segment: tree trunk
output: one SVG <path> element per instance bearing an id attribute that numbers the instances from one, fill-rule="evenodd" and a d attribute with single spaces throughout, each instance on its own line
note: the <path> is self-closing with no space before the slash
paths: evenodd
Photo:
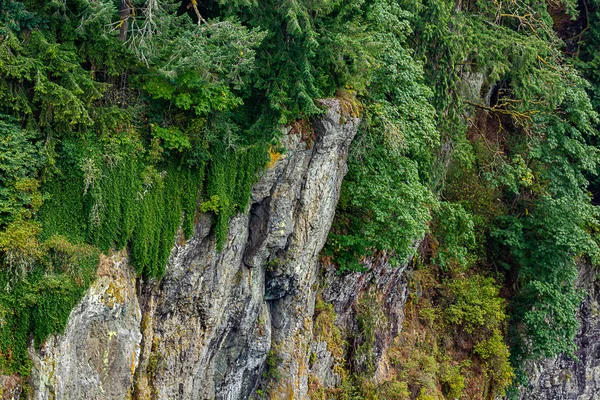
<path id="1" fill-rule="evenodd" d="M 121 22 L 120 25 L 120 39 L 124 41 L 127 39 L 128 27 L 128 20 L 132 13 L 132 6 L 130 0 L 121 0 L 119 6 L 119 14 Z"/>

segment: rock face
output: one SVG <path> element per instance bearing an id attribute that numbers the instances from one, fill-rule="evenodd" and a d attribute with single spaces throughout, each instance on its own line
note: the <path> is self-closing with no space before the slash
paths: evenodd
<path id="1" fill-rule="evenodd" d="M 579 286 L 585 291 L 587 295 L 579 310 L 580 330 L 576 338 L 578 349 L 575 354 L 577 359 L 562 356 L 532 365 L 530 375 L 528 387 L 524 388 L 521 394 L 521 400 L 593 400 L 600 399 L 600 311 L 599 307 L 600 295 L 600 288 L 595 269 L 588 265 L 582 265 L 579 272 Z"/>
<path id="2" fill-rule="evenodd" d="M 326 240 L 338 199 L 342 179 L 345 174 L 348 148 L 357 130 L 359 119 L 343 116 L 341 104 L 335 100 L 323 100 L 328 112 L 314 124 L 314 143 L 310 146 L 300 134 L 289 131 L 285 136 L 287 152 L 266 171 L 253 189 L 251 205 L 248 212 L 231 219 L 227 241 L 219 251 L 211 232 L 211 217 L 200 214 L 192 239 L 177 244 L 172 251 L 164 278 L 158 282 L 135 280 L 124 251 L 102 261 L 99 272 L 99 277 L 71 315 L 65 333 L 49 339 L 41 350 L 30 349 L 34 365 L 30 380 L 32 399 L 248 399 L 261 379 L 267 356 L 276 361 L 268 363 L 280 378 L 263 386 L 272 398 L 308 398 L 308 357 L 312 339 L 312 317 L 317 287 L 318 255 Z"/>
<path id="3" fill-rule="evenodd" d="M 139 328 L 142 319 L 135 288 L 135 278 L 130 269 L 125 251 L 107 257 L 102 257 L 98 268 L 98 277 L 79 304 L 71 313 L 64 335 L 49 338 L 39 352 L 30 348 L 30 355 L 34 364 L 30 379 L 33 389 L 32 398 L 41 400 L 52 399 L 95 399 L 122 398 L 131 393 L 135 369 L 139 360 L 141 335 Z"/>
<path id="4" fill-rule="evenodd" d="M 312 318 L 315 302 L 318 255 L 325 243 L 334 215 L 339 196 L 342 179 L 346 172 L 346 157 L 348 148 L 358 126 L 358 120 L 351 118 L 339 129 L 337 112 L 327 117 L 319 120 L 315 126 L 316 132 L 341 132 L 336 135 L 322 135 L 311 151 L 297 154 L 296 159 L 292 159 L 272 189 L 269 204 L 271 211 L 267 214 L 284 217 L 271 219 L 267 223 L 267 234 L 264 240 L 265 250 L 256 252 L 260 254 L 268 250 L 270 262 L 275 264 L 267 274 L 267 283 L 283 278 L 289 281 L 287 295 L 273 300 L 270 305 L 273 331 L 273 357 L 279 361 L 279 381 L 270 389 L 274 398 L 306 398 L 308 391 L 308 360 L 312 334 Z M 326 106 L 333 109 L 340 106 L 330 102 Z"/>
<path id="5" fill-rule="evenodd" d="M 15 376 L 0 376 L 1 399 L 29 398 L 39 400 L 62 399 L 247 399 L 251 398 L 308 399 L 310 388 L 333 389 L 342 383 L 339 366 L 348 355 L 352 371 L 371 373 L 376 383 L 385 381 L 391 370 L 386 351 L 402 327 L 410 277 L 410 262 L 398 268 L 388 265 L 386 254 L 376 254 L 362 263 L 368 272 L 337 275 L 334 267 L 318 262 L 330 228 L 346 168 L 347 151 L 359 125 L 357 119 L 343 115 L 341 104 L 334 100 L 324 100 L 328 112 L 313 125 L 315 136 L 287 130 L 283 141 L 288 151 L 266 170 L 254 187 L 248 211 L 231 219 L 226 243 L 219 250 L 211 231 L 211 215 L 199 214 L 192 239 L 185 241 L 179 236 L 169 258 L 165 276 L 160 281 L 137 279 L 124 250 L 101 259 L 96 280 L 71 314 L 64 334 L 50 337 L 40 349 L 29 348 L 33 366 L 28 383 Z M 533 364 L 530 385 L 522 390 L 521 399 L 582 400 L 600 399 L 600 290 L 593 267 L 581 267 L 580 285 L 588 294 L 579 312 L 582 326 L 577 338 L 577 359 L 564 357 Z M 341 354 L 331 339 L 346 341 L 355 352 L 367 339 L 360 332 L 365 310 L 370 313 L 368 323 L 375 327 L 368 354 Z M 315 311 L 316 300 L 330 309 L 328 324 L 336 332 L 326 332 L 318 325 L 322 310 Z"/>
<path id="6" fill-rule="evenodd" d="M 408 296 L 409 262 L 399 267 L 392 267 L 384 253 L 364 260 L 363 265 L 368 271 L 338 275 L 334 266 L 323 265 L 322 271 L 320 295 L 324 302 L 331 304 L 335 313 L 335 326 L 339 328 L 342 335 L 355 350 L 364 339 L 360 335 L 359 319 L 365 317 L 359 315 L 366 311 L 370 314 L 369 321 L 375 328 L 371 362 L 373 369 L 374 382 L 384 381 L 389 371 L 389 361 L 386 356 L 387 350 L 401 330 L 404 319 L 404 310 Z M 341 360 L 337 359 L 331 350 L 332 343 L 328 343 L 317 335 L 313 340 L 312 349 L 314 355 L 310 370 L 310 376 L 318 387 L 332 389 L 340 384 L 341 378 L 337 372 L 337 365 Z M 350 354 L 353 371 L 363 372 L 367 367 L 358 354 Z"/>

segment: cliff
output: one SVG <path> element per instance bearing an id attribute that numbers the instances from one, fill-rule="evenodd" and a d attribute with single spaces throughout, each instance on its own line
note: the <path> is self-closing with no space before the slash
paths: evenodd
<path id="1" fill-rule="evenodd" d="M 520 400 L 591 400 L 599 398 L 600 394 L 600 317 L 599 308 L 600 294 L 596 270 L 586 263 L 579 266 L 579 273 L 578 286 L 585 294 L 585 298 L 580 307 L 578 316 L 581 326 L 575 340 L 577 347 L 573 358 L 564 355 L 530 364 L 528 384 L 521 392 Z"/>
<path id="2" fill-rule="evenodd" d="M 277 156 L 253 189 L 251 206 L 231 220 L 226 242 L 220 251 L 211 232 L 212 220 L 209 214 L 198 214 L 193 237 L 186 241 L 181 232 L 171 253 L 164 278 L 156 280 L 137 277 L 125 249 L 100 258 L 96 280 L 72 312 L 64 333 L 50 337 L 39 349 L 31 345 L 28 351 L 34 367 L 26 381 L 16 376 L 2 376 L 3 399 L 150 399 L 332 398 L 350 373 L 366 375 L 378 385 L 394 374 L 394 361 L 390 360 L 389 350 L 402 330 L 409 291 L 409 265 L 390 267 L 385 253 L 373 255 L 362 262 L 367 271 L 338 275 L 334 266 L 318 258 L 332 222 L 346 168 L 346 158 L 359 121 L 344 114 L 342 104 L 336 100 L 324 100 L 329 112 L 313 124 L 314 138 L 288 128 L 285 132 L 286 153 Z M 531 364 L 529 385 L 521 390 L 521 399 L 595 399 L 600 391 L 600 360 L 597 349 L 600 320 L 598 316 L 598 290 L 594 268 L 581 264 L 579 285 L 587 294 L 578 315 L 581 322 L 576 358 L 562 357 Z M 373 328 L 366 335 L 364 323 Z"/>
<path id="3" fill-rule="evenodd" d="M 253 393 L 263 374 L 267 357 L 276 360 L 279 379 L 267 388 L 273 398 L 306 398 L 308 389 L 308 359 L 312 336 L 312 318 L 315 300 L 318 255 L 325 242 L 333 217 L 346 167 L 348 148 L 357 130 L 359 120 L 343 115 L 341 104 L 335 100 L 323 100 L 328 112 L 314 123 L 314 141 L 303 139 L 301 134 L 286 130 L 284 139 L 287 152 L 279 157 L 264 173 L 253 189 L 251 204 L 247 212 L 236 216 L 231 220 L 226 242 L 220 252 L 211 231 L 211 216 L 198 215 L 193 238 L 187 241 L 178 240 L 170 255 L 164 278 L 155 281 L 136 278 L 125 250 L 102 257 L 95 282 L 72 312 L 64 333 L 50 338 L 38 349 L 30 347 L 29 352 L 34 365 L 29 381 L 21 385 L 16 377 L 4 377 L 4 398 L 17 398 L 22 393 L 33 399 L 176 399 L 246 399 Z"/>
<path id="4" fill-rule="evenodd" d="M 403 400 L 529 398 L 599 398 L 597 288 L 595 268 L 578 263 L 600 260 L 600 188 L 598 147 L 600 96 L 600 2 L 596 1 L 362 1 L 83 0 L 67 1 L 0 0 L 0 235 L 0 397 L 38 399 L 399 399 Z"/>

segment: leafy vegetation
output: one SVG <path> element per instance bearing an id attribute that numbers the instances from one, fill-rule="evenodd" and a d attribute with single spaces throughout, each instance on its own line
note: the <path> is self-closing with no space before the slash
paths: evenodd
<path id="1" fill-rule="evenodd" d="M 179 9 L 180 3 L 155 0 L 63 0 L 59 1 L 5 0 L 0 3 L 0 367 L 3 373 L 28 373 L 26 346 L 63 329 L 70 311 L 93 280 L 99 254 L 128 247 L 132 264 L 141 276 L 160 279 L 177 235 L 192 236 L 196 210 L 214 215 L 213 234 L 219 247 L 225 243 L 229 219 L 248 206 L 251 187 L 259 171 L 278 158 L 280 126 L 292 123 L 304 124 L 321 113 L 317 97 L 340 96 L 363 121 L 351 150 L 348 173 L 325 252 L 343 273 L 363 270 L 362 258 L 381 253 L 393 264 L 401 264 L 416 254 L 432 284 L 427 306 L 415 311 L 433 349 L 399 361 L 432 370 L 426 378 L 403 376 L 378 388 L 385 398 L 459 396 L 474 381 L 466 360 L 484 370 L 490 392 L 502 393 L 526 360 L 572 351 L 581 294 L 576 288 L 577 262 L 597 262 L 598 211 L 589 192 L 597 192 L 598 142 L 600 4 L 596 1 L 561 1 L 347 0 L 285 1 L 209 0 Z M 361 310 L 357 343 L 356 376 L 347 376 L 348 393 L 366 387 L 373 366 L 368 354 L 373 328 L 367 305 Z M 467 337 L 472 346 L 450 360 L 443 354 L 457 348 L 439 345 L 442 329 Z"/>
<path id="2" fill-rule="evenodd" d="M 215 233 L 220 246 L 224 242 L 229 217 L 245 208 L 258 171 L 266 164 L 269 135 L 244 137 L 235 113 L 242 113 L 244 88 L 255 65 L 255 50 L 266 34 L 243 26 L 234 18 L 226 16 L 198 26 L 188 16 L 176 17 L 176 6 L 154 1 L 131 3 L 139 18 L 125 18 L 111 1 L 22 2 L 10 0 L 0 6 L 0 74 L 1 122 L 0 254 L 2 259 L 0 306 L 2 310 L 0 357 L 3 373 L 28 373 L 27 348 L 32 336 L 38 345 L 50 334 L 62 331 L 70 312 L 94 278 L 99 254 L 129 246 L 131 261 L 141 276 L 161 277 L 180 226 L 185 236 L 192 236 L 196 210 L 201 193 L 215 203 Z"/>
<path id="3" fill-rule="evenodd" d="M 384 158 L 374 139 L 383 131 L 368 132 L 371 110 L 367 106 L 361 134 L 372 140 L 356 143 L 327 250 L 341 273 L 363 270 L 362 257 L 383 252 L 394 265 L 414 253 L 428 225 L 427 236 L 418 255 L 432 281 L 431 307 L 420 307 L 421 318 L 442 329 L 430 329 L 428 347 L 435 341 L 440 353 L 425 352 L 439 366 L 445 363 L 441 355 L 450 355 L 455 361 L 468 360 L 476 367 L 462 368 L 463 373 L 483 367 L 490 394 L 470 393 L 468 397 L 501 394 L 510 387 L 514 368 L 522 380 L 524 361 L 564 353 L 573 355 L 573 339 L 578 329 L 576 313 L 583 295 L 576 287 L 577 263 L 597 263 L 598 212 L 589 191 L 596 190 L 598 161 L 597 68 L 593 67 L 597 54 L 598 3 L 565 1 L 560 4 L 532 1 L 497 2 L 425 0 L 399 3 L 412 28 L 404 44 L 414 60 L 422 62 L 424 75 L 410 79 L 432 90 L 424 99 L 436 109 L 435 124 L 441 140 L 437 146 L 425 147 L 429 135 L 411 138 L 411 145 L 424 149 L 425 157 L 412 152 L 391 152 L 394 162 Z M 412 391 L 412 398 L 457 395 L 441 390 L 445 385 L 441 366 L 430 373 L 430 385 L 400 378 L 409 388 L 422 387 L 423 393 Z M 458 354 L 446 345 L 467 334 L 474 346 Z M 414 108 L 411 114 L 396 114 L 394 120 L 397 126 L 423 118 L 421 108 Z M 418 349 L 410 348 L 415 352 L 400 362 L 410 366 L 420 358 Z M 415 164 L 415 175 L 401 176 L 407 163 Z M 392 147 L 389 142 L 380 142 L 387 152 Z M 447 334 L 449 325 L 460 330 Z M 370 93 L 360 99 L 368 105 Z M 420 91 L 408 90 L 415 97 Z"/>

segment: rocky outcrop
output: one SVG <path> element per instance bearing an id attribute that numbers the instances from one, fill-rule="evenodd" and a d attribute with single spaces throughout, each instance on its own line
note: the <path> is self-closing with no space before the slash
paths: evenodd
<path id="1" fill-rule="evenodd" d="M 581 326 L 576 338 L 577 351 L 575 353 L 576 358 L 562 356 L 533 364 L 530 369 L 528 386 L 523 388 L 520 399 L 525 400 L 595 400 L 600 398 L 600 287 L 594 267 L 587 265 L 581 265 L 579 271 L 579 286 L 586 292 L 586 297 L 582 303 L 578 314 Z"/>
<path id="2" fill-rule="evenodd" d="M 59 399 L 109 399 L 124 398 L 132 393 L 134 373 L 139 361 L 141 334 L 140 330 L 141 314 L 135 287 L 135 277 L 129 266 L 125 251 L 108 257 L 101 257 L 97 278 L 84 297 L 71 313 L 65 332 L 59 336 L 50 337 L 39 350 L 30 349 L 30 356 L 33 361 L 33 368 L 30 379 L 32 390 L 31 396 L 36 400 Z"/>
<path id="3" fill-rule="evenodd" d="M 166 276 L 159 282 L 142 283 L 140 296 L 144 315 L 141 327 L 143 332 L 142 354 L 136 378 L 136 396 L 141 399 L 151 398 L 166 399 L 188 398 L 192 399 L 243 398 L 248 396 L 260 375 L 262 365 L 270 346 L 270 318 L 262 297 L 264 290 L 264 273 L 261 269 L 253 270 L 243 265 L 242 258 L 248 234 L 247 216 L 237 216 L 232 219 L 227 242 L 221 252 L 216 251 L 216 245 L 210 234 L 211 221 L 209 215 L 201 216 L 193 239 L 175 248 L 171 255 Z"/>
<path id="4" fill-rule="evenodd" d="M 306 398 L 308 391 L 308 360 L 312 334 L 312 318 L 315 302 L 318 255 L 325 243 L 334 215 L 339 196 L 342 179 L 346 172 L 346 158 L 349 145 L 358 125 L 358 119 L 348 118 L 341 131 L 338 127 L 339 116 L 337 112 L 317 121 L 314 128 L 320 135 L 312 150 L 299 153 L 291 160 L 271 192 L 269 203 L 270 215 L 285 215 L 283 220 L 269 219 L 267 232 L 274 232 L 266 235 L 264 242 L 270 252 L 269 261 L 274 264 L 267 277 L 267 283 L 283 277 L 290 282 L 287 295 L 275 299 L 270 303 L 273 331 L 273 355 L 279 362 L 279 381 L 270 388 L 273 398 Z M 326 104 L 331 110 L 340 105 L 330 102 Z M 323 133 L 337 131 L 337 135 L 323 135 Z"/>
<path id="5" fill-rule="evenodd" d="M 363 260 L 363 266 L 367 271 L 339 275 L 335 266 L 326 264 L 322 269 L 320 296 L 324 302 L 332 305 L 335 316 L 335 326 L 339 329 L 350 349 L 357 349 L 365 338 L 361 336 L 361 330 L 358 319 L 366 319 L 375 327 L 373 345 L 369 351 L 372 356 L 368 361 L 373 369 L 373 378 L 375 382 L 384 381 L 388 375 L 390 367 L 387 352 L 395 337 L 400 333 L 404 319 L 404 311 L 408 295 L 408 286 L 410 261 L 401 266 L 391 266 L 385 253 Z M 332 347 L 340 344 L 330 343 L 316 335 L 312 344 L 313 360 L 310 370 L 311 377 L 318 387 L 332 389 L 339 385 L 341 380 L 339 373 L 340 362 L 345 363 L 349 362 L 353 371 L 362 373 L 367 368 L 362 356 L 355 354 L 346 354 L 349 360 L 336 359 Z"/>
<path id="6" fill-rule="evenodd" d="M 317 257 L 324 244 L 333 218 L 346 165 L 348 147 L 357 130 L 359 119 L 343 115 L 341 104 L 336 100 L 323 100 L 328 112 L 314 124 L 314 143 L 308 144 L 302 134 L 288 130 L 283 138 L 287 151 L 266 171 L 253 189 L 251 204 L 247 213 L 235 216 L 230 223 L 226 243 L 219 250 L 211 231 L 211 216 L 199 215 L 192 240 L 184 241 L 179 238 L 171 254 L 164 278 L 159 281 L 135 279 L 124 252 L 102 260 L 99 277 L 79 304 L 72 312 L 64 334 L 50 338 L 40 350 L 30 349 L 34 365 L 31 377 L 31 398 L 39 399 L 248 399 L 261 379 L 267 355 L 278 362 L 269 364 L 279 378 L 264 383 L 262 392 L 269 392 L 271 398 L 306 399 L 308 388 L 307 377 L 309 351 L 312 339 L 312 316 L 317 286 Z"/>

